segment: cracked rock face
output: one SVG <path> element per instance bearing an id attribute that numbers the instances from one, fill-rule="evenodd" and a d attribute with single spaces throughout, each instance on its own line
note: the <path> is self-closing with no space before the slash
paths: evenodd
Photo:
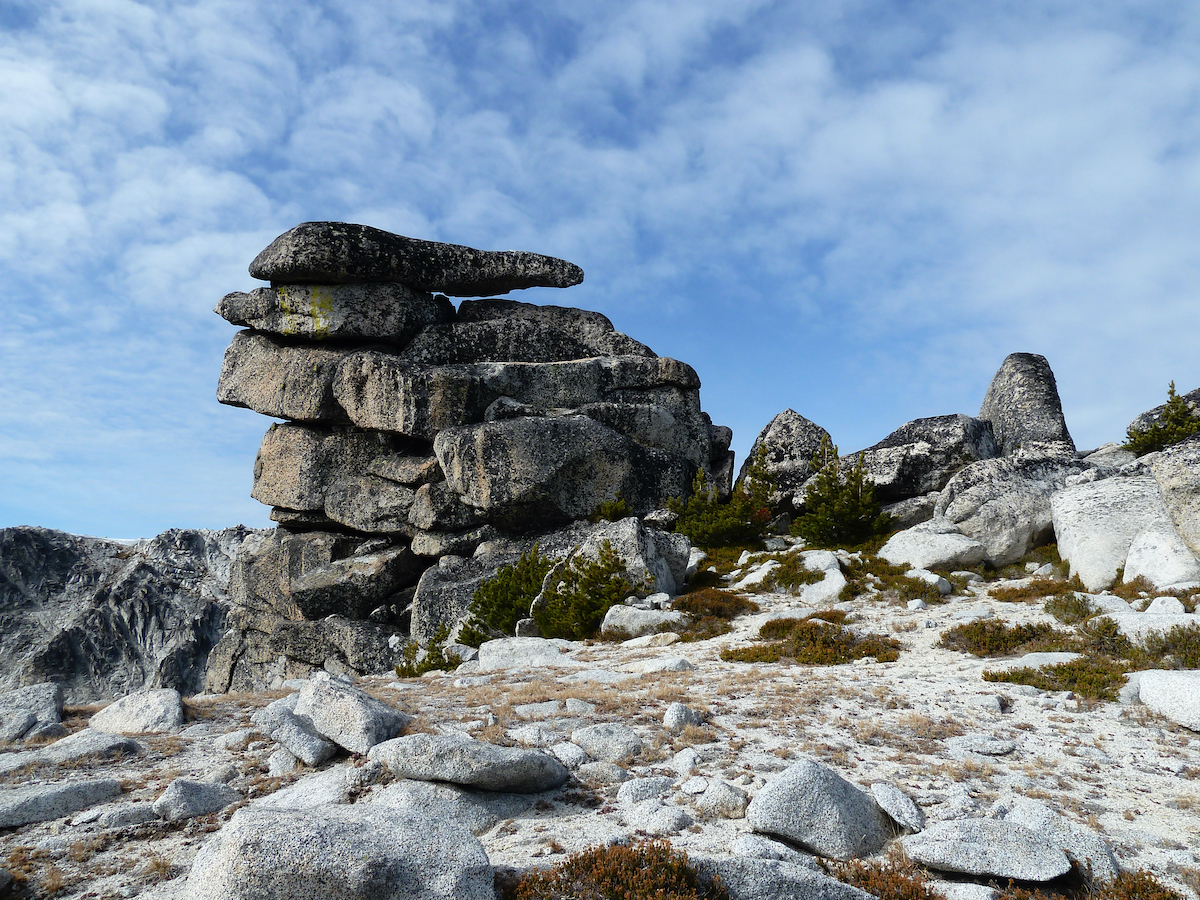
<path id="1" fill-rule="evenodd" d="M 1055 378 L 1046 357 L 1030 353 L 1013 353 L 1006 358 L 990 384 L 979 413 L 979 418 L 990 421 L 1001 456 L 1009 456 L 1022 446 L 1034 443 L 1061 443 L 1075 449 L 1064 418 Z"/>

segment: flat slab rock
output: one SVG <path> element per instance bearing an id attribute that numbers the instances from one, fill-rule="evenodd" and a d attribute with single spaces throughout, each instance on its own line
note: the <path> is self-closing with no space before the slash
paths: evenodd
<path id="1" fill-rule="evenodd" d="M 0 791 L 0 828 L 10 828 L 59 818 L 117 796 L 121 791 L 119 781 L 111 778 L 94 778 L 85 780 L 12 788 Z"/>
<path id="2" fill-rule="evenodd" d="M 959 819 L 936 823 L 918 834 L 900 838 L 905 853 L 912 859 L 931 868 L 964 874 L 1031 881 L 1048 881 L 1067 873 L 1072 865 L 1062 850 L 1048 839 L 1014 822 L 1003 822 L 987 819 Z"/>
<path id="3" fill-rule="evenodd" d="M 560 787 L 568 779 L 569 773 L 565 766 L 554 757 L 540 751 L 501 747 L 460 735 L 445 735 L 413 734 L 377 744 L 368 751 L 368 759 L 383 763 L 397 777 L 430 781 L 434 780 L 490 790 L 523 793 L 535 793 Z"/>
<path id="4" fill-rule="evenodd" d="M 1190 730 L 1200 731 L 1200 671 L 1174 671 L 1152 670 L 1141 673 L 1139 684 L 1139 700 L 1153 711 Z"/>
<path id="5" fill-rule="evenodd" d="M 172 687 L 131 693 L 115 701 L 93 715 L 89 721 L 89 728 L 113 734 L 132 734 L 156 732 L 178 732 L 184 721 L 181 694 Z"/>
<path id="6" fill-rule="evenodd" d="M 568 287 L 583 282 L 583 270 L 564 260 L 522 251 L 484 251 L 464 246 L 410 238 L 369 226 L 335 222 L 309 222 L 296 226 L 275 239 L 250 265 L 251 276 L 278 284 L 321 283 L 397 282 L 418 290 L 442 292 L 451 296 L 480 297 L 530 287 Z"/>

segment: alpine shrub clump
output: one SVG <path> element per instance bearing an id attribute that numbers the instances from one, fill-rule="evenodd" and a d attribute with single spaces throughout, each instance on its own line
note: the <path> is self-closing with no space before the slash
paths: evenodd
<path id="1" fill-rule="evenodd" d="M 511 883 L 498 885 L 501 900 L 560 900 L 565 897 L 580 900 L 728 900 L 728 894 L 717 878 L 709 879 L 697 873 L 690 864 L 686 852 L 674 849 L 664 839 L 624 846 L 597 847 L 573 854 L 551 869 L 527 872 Z"/>
<path id="2" fill-rule="evenodd" d="M 446 651 L 444 645 L 449 637 L 449 627 L 443 626 L 435 634 L 425 654 L 421 657 L 419 645 L 414 641 L 408 642 L 402 651 L 400 661 L 393 667 L 398 678 L 415 678 L 433 670 L 450 671 L 462 663 L 461 657 L 456 653 Z"/>
<path id="3" fill-rule="evenodd" d="M 846 473 L 841 470 L 837 449 L 826 434 L 810 463 L 816 475 L 810 482 L 805 495 L 805 512 L 792 523 L 791 534 L 804 538 L 810 546 L 825 547 L 852 546 L 861 544 L 886 532 L 890 524 L 890 518 L 882 514 L 880 505 L 875 498 L 873 483 L 864 470 L 864 455 L 860 454 L 857 464 Z"/>
<path id="4" fill-rule="evenodd" d="M 685 535 L 696 545 L 702 547 L 718 547 L 757 541 L 763 534 L 771 518 L 768 501 L 774 483 L 766 467 L 766 450 L 761 446 L 752 459 L 745 476 L 735 488 L 728 500 L 722 500 L 714 487 L 708 484 L 703 470 L 698 471 L 693 482 L 691 497 L 685 502 L 676 497 L 668 501 L 668 508 L 677 516 L 675 531 Z"/>
<path id="5" fill-rule="evenodd" d="M 1124 446 L 1139 457 L 1185 440 L 1200 431 L 1200 419 L 1194 404 L 1177 395 L 1174 380 L 1169 383 L 1168 399 L 1158 420 L 1145 429 L 1137 430 L 1131 427 L 1127 430 L 1127 440 Z"/>
<path id="6" fill-rule="evenodd" d="M 759 639 L 774 642 L 742 648 L 727 648 L 720 653 L 724 661 L 753 662 L 773 662 L 788 659 L 803 665 L 839 665 L 870 656 L 881 662 L 891 662 L 898 659 L 901 644 L 894 639 L 876 634 L 857 635 L 842 625 L 843 618 L 833 621 L 815 615 L 802 619 L 781 619 L 765 623 L 760 629 Z"/>
<path id="7" fill-rule="evenodd" d="M 642 589 L 644 585 L 635 586 L 629 579 L 624 564 L 613 548 L 610 541 L 604 540 L 599 549 L 599 559 L 593 560 L 577 555 L 563 569 L 557 581 L 546 588 L 531 614 L 543 637 L 576 640 L 592 637 L 598 631 L 607 610 Z"/>
<path id="8" fill-rule="evenodd" d="M 531 604 L 541 590 L 543 582 L 553 565 L 552 559 L 540 555 L 535 543 L 530 550 L 520 556 L 516 563 L 502 567 L 493 578 L 484 581 L 474 593 L 470 606 L 470 618 L 460 632 L 459 643 L 476 647 L 494 637 L 514 634 L 517 621 L 529 616 Z"/>

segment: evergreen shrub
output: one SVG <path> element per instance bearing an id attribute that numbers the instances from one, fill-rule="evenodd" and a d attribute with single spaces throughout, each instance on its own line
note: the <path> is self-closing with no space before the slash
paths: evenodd
<path id="1" fill-rule="evenodd" d="M 687 536 L 694 545 L 707 548 L 754 542 L 761 538 L 771 518 L 768 502 L 774 483 L 766 467 L 766 450 L 761 446 L 748 466 L 746 475 L 735 488 L 728 500 L 722 500 L 714 487 L 708 484 L 703 470 L 698 471 L 693 481 L 691 497 L 685 502 L 679 498 L 668 500 L 668 507 L 677 517 L 674 530 Z"/>
<path id="2" fill-rule="evenodd" d="M 890 518 L 882 514 L 880 505 L 875 498 L 873 483 L 864 470 L 864 455 L 860 453 L 857 464 L 847 472 L 842 471 L 836 445 L 825 435 L 811 462 L 816 475 L 810 482 L 805 495 L 805 511 L 792 522 L 791 533 L 804 539 L 810 546 L 823 547 L 855 546 L 886 533 L 891 523 Z"/>
<path id="3" fill-rule="evenodd" d="M 599 549 L 599 558 L 595 560 L 576 555 L 563 570 L 557 582 L 546 589 L 538 606 L 532 610 L 532 616 L 543 637 L 576 640 L 592 637 L 597 633 L 607 610 L 631 595 L 645 589 L 645 585 L 633 585 L 629 579 L 624 564 L 609 540 L 604 540 Z"/>
<path id="4" fill-rule="evenodd" d="M 530 550 L 520 556 L 516 563 L 502 567 L 493 578 L 484 581 L 474 593 L 470 606 L 470 617 L 460 632 L 459 641 L 465 645 L 477 647 L 485 641 L 497 637 L 514 634 L 517 621 L 530 616 L 530 606 L 542 587 L 543 581 L 553 565 L 552 559 L 540 555 L 535 543 Z"/>
<path id="5" fill-rule="evenodd" d="M 1139 457 L 1185 440 L 1200 431 L 1200 420 L 1194 403 L 1187 401 L 1176 393 L 1175 384 L 1172 380 L 1169 385 L 1168 400 L 1159 419 L 1154 423 L 1145 429 L 1137 430 L 1131 427 L 1127 430 L 1127 439 L 1124 448 L 1133 452 Z"/>

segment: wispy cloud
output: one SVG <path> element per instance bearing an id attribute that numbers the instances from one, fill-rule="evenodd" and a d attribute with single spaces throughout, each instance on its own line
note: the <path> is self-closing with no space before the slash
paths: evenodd
<path id="1" fill-rule="evenodd" d="M 265 523 L 265 511 L 245 497 L 263 418 L 217 406 L 212 394 L 229 328 L 209 312 L 222 293 L 251 285 L 244 266 L 273 236 L 304 219 L 347 219 L 428 238 L 560 254 L 585 266 L 587 281 L 567 294 L 541 292 L 531 299 L 602 309 L 624 330 L 700 370 L 706 409 L 735 429 L 740 450 L 777 411 L 789 405 L 830 428 L 844 449 L 869 444 L 910 417 L 976 409 L 991 374 L 1011 350 L 1045 352 L 1057 373 L 1070 424 L 1081 446 L 1118 438 L 1130 417 L 1162 399 L 1169 378 L 1194 388 L 1200 171 L 1198 27 L 1190 4 L 897 5 L 876 0 L 796 6 L 765 2 L 634 2 L 608 6 L 544 3 L 203 0 L 189 4 L 126 0 L 18 0 L 0 10 L 0 312 L 0 473 L 0 525 L 27 522 L 128 536 L 173 524 Z"/>

